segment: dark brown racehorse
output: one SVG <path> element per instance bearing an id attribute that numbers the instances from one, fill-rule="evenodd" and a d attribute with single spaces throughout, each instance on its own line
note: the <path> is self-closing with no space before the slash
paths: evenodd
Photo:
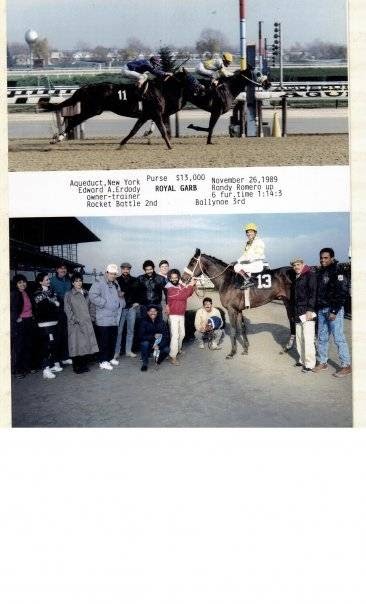
<path id="1" fill-rule="evenodd" d="M 201 253 L 198 248 L 182 274 L 182 279 L 185 283 L 194 276 L 206 275 L 214 284 L 219 292 L 221 302 L 229 314 L 230 326 L 231 351 L 226 358 L 231 358 L 237 353 L 237 338 L 241 341 L 243 348 L 243 354 L 248 354 L 249 341 L 247 337 L 245 324 L 242 313 L 246 308 L 245 303 L 244 292 L 238 288 L 237 277 L 232 264 L 228 264 L 209 255 Z M 255 308 L 276 300 L 283 300 L 285 305 L 290 325 L 291 335 L 289 342 L 284 346 L 284 350 L 289 350 L 293 345 L 295 329 L 295 325 L 290 303 L 291 288 L 295 273 L 291 267 L 281 267 L 261 274 L 258 280 L 258 285 L 250 288 L 250 307 Z"/>
<path id="2" fill-rule="evenodd" d="M 124 84 L 104 83 L 88 84 L 78 89 L 71 97 L 60 103 L 51 103 L 40 100 L 38 104 L 39 108 L 46 111 L 60 111 L 65 108 L 75 108 L 75 115 L 67 116 L 67 124 L 63 131 L 56 136 L 53 142 L 59 142 L 64 139 L 67 134 L 83 122 L 106 111 L 110 111 L 119 115 L 137 119 L 136 123 L 128 135 L 120 142 L 121 146 L 127 143 L 147 121 L 152 120 L 157 126 L 168 148 L 172 149 L 165 125 L 169 116 L 180 110 L 186 101 L 186 92 L 195 90 L 195 86 L 192 77 L 184 69 L 163 80 L 151 80 L 144 95 L 134 84 Z"/>
<path id="3" fill-rule="evenodd" d="M 195 130 L 208 132 L 207 144 L 212 144 L 212 137 L 214 128 L 219 118 L 233 107 L 234 102 L 239 93 L 244 92 L 249 84 L 261 86 L 265 89 L 269 88 L 271 84 L 258 70 L 254 71 L 252 67 L 248 66 L 246 70 L 239 70 L 231 76 L 220 78 L 217 86 L 212 85 L 208 87 L 205 94 L 188 94 L 188 99 L 191 103 L 204 110 L 210 112 L 209 128 L 199 127 L 191 124 L 187 127 Z"/>

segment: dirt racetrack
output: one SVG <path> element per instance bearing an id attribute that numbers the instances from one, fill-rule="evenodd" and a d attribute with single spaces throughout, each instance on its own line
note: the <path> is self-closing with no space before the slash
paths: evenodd
<path id="1" fill-rule="evenodd" d="M 80 141 L 68 141 L 55 145 L 50 145 L 47 139 L 11 139 L 9 145 L 9 171 L 36 171 L 132 169 L 206 167 L 305 165 L 343 165 L 348 163 L 348 147 L 349 139 L 347 134 L 327 134 L 323 135 L 291 135 L 285 138 L 254 138 L 242 139 L 216 136 L 214 145 L 207 146 L 203 137 L 184 137 L 172 140 L 173 148 L 170 152 L 161 138 L 153 137 L 150 144 L 144 139 L 138 138 L 132 140 L 124 148 L 118 148 L 118 138 L 97 138 Z"/>
<path id="2" fill-rule="evenodd" d="M 339 367 L 334 344 L 330 348 L 329 370 L 320 374 L 305 374 L 294 365 L 297 358 L 295 351 L 281 355 L 283 345 L 287 340 L 289 332 L 285 309 L 283 303 L 277 302 L 245 312 L 250 345 L 248 356 L 242 356 L 240 346 L 235 359 L 226 360 L 225 356 L 230 349 L 229 336 L 225 336 L 221 351 L 201 350 L 192 339 L 184 344 L 185 353 L 179 367 L 174 367 L 165 360 L 157 372 L 151 362 L 147 373 L 141 373 L 139 359 L 121 357 L 119 366 L 111 372 L 102 371 L 97 364 L 92 365 L 90 374 L 76 376 L 69 366 L 53 380 L 44 380 L 40 373 L 28 376 L 23 380 L 14 380 L 12 389 L 13 401 L 13 425 L 17 427 L 82 427 L 273 427 L 344 427 L 352 425 L 352 378 L 336 379 L 331 374 Z M 193 296 L 189 301 L 189 308 L 193 310 L 200 306 L 202 301 Z M 351 339 L 351 321 L 346 319 L 345 332 L 349 344 Z M 219 305 L 217 294 L 213 291 L 214 304 Z"/>

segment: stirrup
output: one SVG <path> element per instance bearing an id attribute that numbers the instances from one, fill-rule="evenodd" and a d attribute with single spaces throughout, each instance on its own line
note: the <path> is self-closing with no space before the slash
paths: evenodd
<path id="1" fill-rule="evenodd" d="M 254 286 L 255 285 L 253 281 L 250 279 L 246 280 L 245 280 L 243 284 L 240 287 L 241 290 L 245 290 L 246 289 Z"/>

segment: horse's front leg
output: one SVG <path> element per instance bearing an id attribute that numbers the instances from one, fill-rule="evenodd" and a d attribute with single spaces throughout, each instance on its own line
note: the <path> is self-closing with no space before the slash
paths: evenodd
<path id="1" fill-rule="evenodd" d="M 231 349 L 230 353 L 227 354 L 226 359 L 231 359 L 236 354 L 237 350 L 236 338 L 237 322 L 237 311 L 229 307 L 228 312 L 230 324 L 230 331 Z"/>
<path id="2" fill-rule="evenodd" d="M 247 355 L 248 354 L 249 342 L 247 335 L 246 327 L 244 318 L 241 312 L 238 315 L 238 332 L 241 332 L 242 336 L 243 355 Z"/>
<path id="3" fill-rule="evenodd" d="M 291 303 L 290 303 L 289 299 L 285 298 L 284 297 L 284 302 L 290 327 L 290 335 L 289 339 L 285 345 L 284 344 L 283 350 L 284 352 L 288 352 L 293 348 L 295 341 L 295 335 L 296 331 L 295 320 Z"/>
<path id="4" fill-rule="evenodd" d="M 207 144 L 212 144 L 212 137 L 214 128 L 221 114 L 221 112 L 218 108 L 217 110 L 213 109 L 210 117 L 208 131 Z"/>
<path id="5" fill-rule="evenodd" d="M 125 138 L 121 140 L 120 145 L 121 146 L 125 145 L 128 141 L 129 140 L 134 136 L 147 120 L 147 118 L 141 117 L 140 116 L 134 126 L 130 132 Z"/>
<path id="6" fill-rule="evenodd" d="M 166 127 L 165 126 L 161 115 L 157 115 L 154 119 L 154 121 L 158 128 L 169 150 L 173 149 L 172 148 L 169 139 Z"/>

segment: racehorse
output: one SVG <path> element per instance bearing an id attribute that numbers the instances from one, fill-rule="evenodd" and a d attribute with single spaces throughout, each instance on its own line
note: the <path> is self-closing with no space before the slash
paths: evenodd
<path id="1" fill-rule="evenodd" d="M 106 111 L 110 111 L 125 117 L 137 118 L 137 122 L 127 136 L 119 143 L 122 147 L 130 138 L 134 136 L 147 120 L 151 120 L 156 124 L 168 148 L 172 149 L 165 125 L 170 115 L 175 113 L 182 108 L 186 101 L 186 93 L 190 90 L 192 94 L 198 84 L 194 80 L 183 68 L 182 70 L 162 80 L 158 79 L 149 81 L 146 92 L 142 94 L 136 85 L 106 83 L 87 84 L 78 89 L 71 97 L 60 103 L 52 103 L 39 100 L 38 107 L 43 110 L 56 112 L 66 108 L 71 108 L 71 115 L 67 117 L 67 124 L 63 131 L 56 136 L 53 142 L 61 142 L 69 132 L 86 120 Z"/>
<path id="2" fill-rule="evenodd" d="M 208 132 L 207 144 L 212 144 L 212 136 L 214 128 L 220 116 L 231 109 L 236 97 L 251 83 L 257 86 L 261 86 L 267 90 L 271 85 L 268 79 L 261 74 L 258 70 L 254 71 L 252 67 L 248 66 L 246 70 L 238 70 L 231 76 L 225 77 L 221 77 L 217 86 L 212 85 L 207 89 L 205 94 L 194 95 L 189 93 L 188 100 L 199 108 L 211 113 L 208 128 L 199 127 L 191 124 L 187 127 L 195 130 Z"/>
<path id="3" fill-rule="evenodd" d="M 228 313 L 230 324 L 231 351 L 225 358 L 230 359 L 237 353 L 237 338 L 241 341 L 243 348 L 243 354 L 248 354 L 249 342 L 247 337 L 245 324 L 242 312 L 246 307 L 244 291 L 239 289 L 237 283 L 238 277 L 235 272 L 232 263 L 228 264 L 212 256 L 203 253 L 198 248 L 182 274 L 182 281 L 187 282 L 193 277 L 197 277 L 203 274 L 213 282 L 219 292 L 221 302 Z M 290 325 L 291 334 L 290 339 L 284 347 L 285 352 L 291 349 L 294 341 L 295 324 L 290 301 L 292 284 L 296 275 L 291 267 L 281 267 L 261 273 L 257 277 L 258 284 L 250 289 L 250 307 L 255 308 L 276 300 L 282 300 L 285 305 Z"/>

